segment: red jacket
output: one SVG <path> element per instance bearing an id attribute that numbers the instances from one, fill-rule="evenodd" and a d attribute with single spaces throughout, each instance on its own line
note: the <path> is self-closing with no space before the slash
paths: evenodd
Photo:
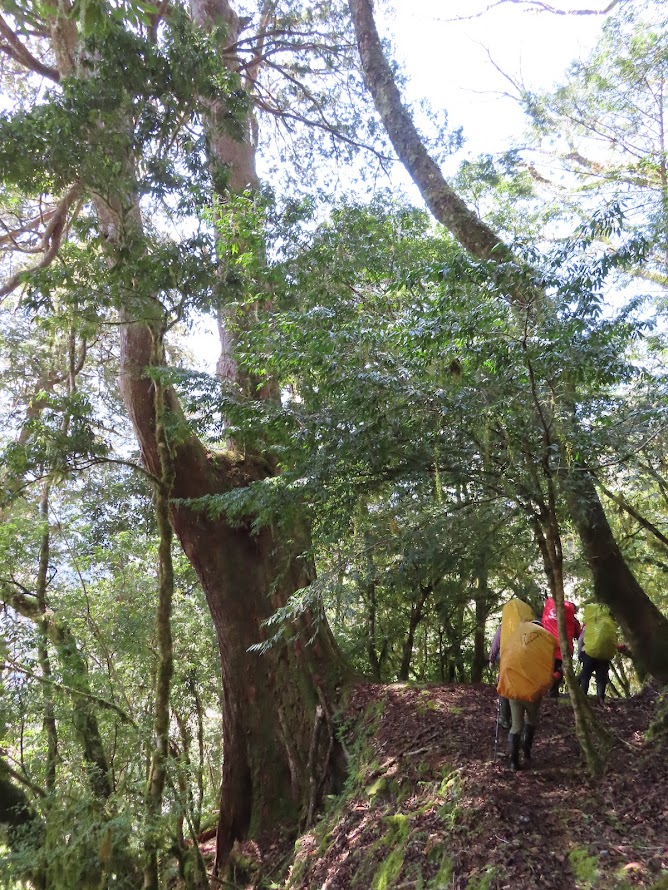
<path id="1" fill-rule="evenodd" d="M 557 619 L 555 605 L 553 598 L 549 597 L 546 599 L 542 618 L 542 626 L 551 633 L 557 641 L 557 647 L 555 651 L 555 659 L 562 659 L 562 655 L 559 643 L 559 637 Z M 575 607 L 573 603 L 566 601 L 565 606 L 566 628 L 569 645 L 569 650 L 572 655 L 573 649 L 573 641 L 579 637 L 581 632 L 581 627 L 575 616 Z"/>

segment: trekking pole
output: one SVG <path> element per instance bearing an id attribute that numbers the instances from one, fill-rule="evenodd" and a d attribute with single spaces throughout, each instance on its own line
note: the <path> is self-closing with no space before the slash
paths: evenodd
<path id="1" fill-rule="evenodd" d="M 496 725 L 495 732 L 494 751 L 494 755 L 493 762 L 496 763 L 497 757 L 498 738 L 499 732 L 500 710 L 500 698 L 497 694 L 497 704 Z"/>

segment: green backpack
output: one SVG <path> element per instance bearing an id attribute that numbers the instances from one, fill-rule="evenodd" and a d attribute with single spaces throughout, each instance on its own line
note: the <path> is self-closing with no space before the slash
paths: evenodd
<path id="1" fill-rule="evenodd" d="M 616 626 L 606 607 L 600 604 L 587 604 L 584 609 L 584 621 L 585 625 L 584 638 L 584 650 L 590 657 L 603 660 L 611 660 L 617 652 L 618 639 Z"/>

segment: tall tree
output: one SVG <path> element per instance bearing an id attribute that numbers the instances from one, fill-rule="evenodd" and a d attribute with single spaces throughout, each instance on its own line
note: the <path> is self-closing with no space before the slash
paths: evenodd
<path id="1" fill-rule="evenodd" d="M 52 263 L 78 213 L 77 237 L 84 239 L 94 225 L 99 234 L 94 287 L 104 289 L 121 325 L 121 387 L 145 465 L 155 479 L 164 479 L 164 451 L 170 455 L 170 521 L 203 586 L 217 633 L 222 665 L 224 753 L 217 862 L 222 865 L 235 840 L 282 825 L 294 828 L 312 815 L 316 803 L 335 780 L 339 765 L 332 721 L 333 704 L 347 672 L 320 608 L 294 619 L 287 640 L 261 655 L 250 649 L 267 635 L 263 623 L 297 591 L 307 587 L 314 577 L 308 530 L 298 515 L 282 525 L 255 522 L 252 516 L 230 519 L 217 499 L 277 474 L 273 458 L 249 447 L 210 451 L 183 417 L 174 391 L 166 384 L 159 417 L 154 403 L 161 367 L 166 365 L 163 333 L 182 317 L 193 294 L 216 290 L 218 315 L 225 321 L 222 372 L 228 390 L 248 392 L 253 385 L 236 359 L 230 307 L 237 296 L 223 271 L 215 285 L 215 266 L 206 257 L 213 244 L 206 236 L 175 252 L 148 222 L 142 205 L 148 192 L 157 203 L 170 182 L 184 183 L 182 161 L 194 171 L 206 164 L 198 186 L 210 174 L 222 197 L 256 186 L 254 121 L 243 86 L 252 87 L 257 68 L 276 52 L 308 52 L 309 44 L 327 47 L 314 26 L 299 32 L 299 6 L 264 4 L 260 10 L 260 34 L 250 41 L 251 52 L 242 56 L 244 22 L 225 0 L 192 6 L 195 30 L 176 6 L 165 23 L 140 4 L 118 7 L 89 3 L 79 17 L 69 2 L 14 10 L 10 58 L 57 84 L 33 108 L 3 120 L 3 173 L 22 193 L 25 206 L 42 195 L 54 208 L 48 217 L 38 214 L 33 225 L 19 221 L 13 237 L 33 236 L 44 256 L 31 270 L 11 275 L 5 291 L 29 283 L 44 308 L 54 287 L 68 287 Z M 41 39 L 37 53 L 49 61 L 45 66 L 23 41 Z M 193 246 L 200 251 L 195 261 L 186 258 Z M 198 264 L 210 277 L 206 283 L 196 270 Z M 194 505 L 208 499 L 208 511 Z M 30 174 L 41 165 L 43 176 Z"/>

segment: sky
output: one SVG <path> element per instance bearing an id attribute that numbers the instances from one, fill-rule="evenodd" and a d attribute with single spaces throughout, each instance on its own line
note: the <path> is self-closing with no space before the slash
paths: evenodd
<path id="1" fill-rule="evenodd" d="M 381 4 L 376 13 L 380 32 L 393 38 L 397 58 L 410 78 L 409 90 L 413 99 L 425 95 L 434 107 L 447 109 L 451 126 L 463 126 L 466 140 L 464 155 L 501 151 L 523 131 L 523 118 L 517 103 L 501 94 L 514 89 L 497 68 L 530 90 L 545 90 L 562 81 L 564 73 L 574 58 L 587 55 L 595 43 L 604 20 L 604 16 L 560 15 L 526 10 L 514 3 L 503 3 L 480 17 L 458 22 L 451 20 L 488 7 L 494 0 L 395 0 L 394 11 Z M 602 0 L 552 0 L 553 5 L 563 9 L 601 8 Z"/>

